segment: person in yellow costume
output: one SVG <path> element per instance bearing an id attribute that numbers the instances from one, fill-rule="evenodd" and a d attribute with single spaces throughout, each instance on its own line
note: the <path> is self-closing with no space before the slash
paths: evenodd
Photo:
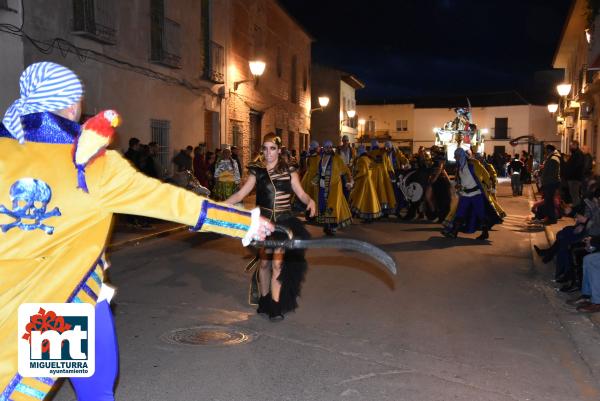
<path id="1" fill-rule="evenodd" d="M 358 156 L 355 161 L 353 174 L 354 182 L 354 187 L 350 194 L 350 204 L 353 215 L 357 217 L 365 220 L 365 222 L 371 222 L 375 219 L 379 218 L 382 214 L 376 190 L 373 184 L 372 178 L 372 174 L 374 167 L 374 163 L 370 158 L 367 153 L 364 145 L 360 145 L 357 152 Z"/>
<path id="2" fill-rule="evenodd" d="M 505 212 L 499 203 L 496 196 L 496 191 L 498 180 L 497 173 L 493 165 L 487 162 L 480 153 L 474 153 L 475 155 L 474 162 L 478 163 L 484 167 L 490 176 L 490 180 L 488 189 L 489 199 L 495 209 L 498 213 L 501 218 L 507 217 Z"/>
<path id="3" fill-rule="evenodd" d="M 104 252 L 114 213 L 134 214 L 174 221 L 192 226 L 192 231 L 215 232 L 242 239 L 245 246 L 255 239 L 264 239 L 275 227 L 261 216 L 259 208 L 251 211 L 215 202 L 187 191 L 148 177 L 138 171 L 116 151 L 106 150 L 107 141 L 94 152 L 94 158 L 79 160 L 75 157 L 90 146 L 90 131 L 82 130 L 77 122 L 80 116 L 83 87 L 75 72 L 55 63 L 43 62 L 30 65 L 23 73 L 20 80 L 21 97 L 9 107 L 0 126 L 0 251 L 0 400 L 43 400 L 57 381 L 53 377 L 22 377 L 17 370 L 18 342 L 27 340 L 18 337 L 17 310 L 22 303 L 87 303 L 95 306 L 95 338 L 96 356 L 95 373 L 89 378 L 71 378 L 79 400 L 114 401 L 114 388 L 118 367 L 118 352 L 113 320 L 109 305 L 114 289 L 103 283 L 104 271 L 107 267 Z"/>
<path id="4" fill-rule="evenodd" d="M 316 141 L 311 141 L 309 148 L 309 153 L 305 160 L 305 171 L 303 177 L 302 175 L 301 184 L 302 188 L 309 197 L 314 200 L 318 198 L 318 170 L 320 157 L 318 153 L 319 147 L 319 143 Z"/>
<path id="5" fill-rule="evenodd" d="M 390 178 L 390 174 L 393 174 L 393 168 L 385 150 L 380 148 L 378 142 L 374 139 L 371 143 L 371 148 L 369 155 L 375 163 L 375 167 L 373 171 L 373 181 L 377 191 L 378 197 L 382 210 L 384 216 L 396 213 L 397 206 L 395 193 L 392 182 Z"/>
<path id="6" fill-rule="evenodd" d="M 350 171 L 343 161 L 340 156 L 335 154 L 333 148 L 333 143 L 329 140 L 324 143 L 324 150 L 319 160 L 318 171 L 319 186 L 316 200 L 318 213 L 317 222 L 324 225 L 324 232 L 328 235 L 334 235 L 337 229 L 342 228 L 351 224 L 351 212 L 347 201 L 343 193 L 343 183 L 342 176 L 346 179 L 346 186 L 352 187 L 353 183 Z"/>

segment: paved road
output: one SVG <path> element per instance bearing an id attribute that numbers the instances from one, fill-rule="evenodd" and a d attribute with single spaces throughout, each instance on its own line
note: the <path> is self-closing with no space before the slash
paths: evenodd
<path id="1" fill-rule="evenodd" d="M 509 215 L 503 227 L 495 227 L 489 242 L 476 241 L 473 236 L 451 240 L 441 237 L 438 225 L 425 222 L 404 223 L 393 220 L 366 225 L 354 225 L 339 236 L 370 240 L 392 254 L 399 264 L 399 276 L 391 277 L 369 260 L 352 253 L 310 251 L 309 270 L 298 312 L 288 315 L 283 323 L 272 323 L 256 315 L 246 302 L 248 278 L 242 271 L 251 256 L 233 240 L 205 235 L 179 234 L 119 250 L 112 255 L 112 280 L 118 285 L 116 318 L 121 350 L 121 371 L 117 400 L 229 401 L 238 400 L 488 400 L 600 400 L 597 369 L 564 320 L 583 326 L 586 321 L 561 307 L 552 291 L 544 284 L 548 271 L 540 268 L 532 257 L 531 241 L 542 241 L 543 233 L 532 232 L 524 221 L 529 209 L 527 197 L 512 198 L 504 186 L 499 196 Z M 247 334 L 250 342 L 225 346 L 175 345 L 163 339 L 172 330 L 196 326 L 217 326 Z M 75 399 L 69 385 L 64 385 L 55 399 L 61 401 Z M 315 235 L 322 235 L 317 227 L 310 228 Z"/>

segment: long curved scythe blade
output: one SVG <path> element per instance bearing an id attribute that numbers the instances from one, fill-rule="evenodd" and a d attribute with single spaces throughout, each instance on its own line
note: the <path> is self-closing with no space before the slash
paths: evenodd
<path id="1" fill-rule="evenodd" d="M 329 248 L 348 250 L 355 251 L 371 257 L 383 265 L 393 274 L 397 274 L 396 264 L 393 258 L 383 250 L 374 245 L 367 242 L 354 239 L 340 238 L 326 238 L 322 239 L 315 239 L 305 240 L 297 239 L 256 241 L 251 244 L 257 247 L 296 249 Z"/>

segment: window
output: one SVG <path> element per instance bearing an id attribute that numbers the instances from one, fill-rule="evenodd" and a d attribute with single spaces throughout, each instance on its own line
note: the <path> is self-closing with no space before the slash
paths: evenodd
<path id="1" fill-rule="evenodd" d="M 508 118 L 495 118 L 494 139 L 508 139 Z"/>
<path id="2" fill-rule="evenodd" d="M 408 131 L 408 121 L 406 120 L 396 120 L 396 131 Z"/>
<path id="3" fill-rule="evenodd" d="M 291 63 L 291 69 L 290 86 L 291 84 L 290 93 L 290 99 L 292 103 L 298 103 L 299 99 L 298 100 L 297 75 L 297 57 L 295 54 L 292 58 Z"/>
<path id="4" fill-rule="evenodd" d="M 170 150 L 169 141 L 170 121 L 164 120 L 157 120 L 151 119 L 151 134 L 152 142 L 157 142 L 159 150 L 158 157 L 162 172 L 166 172 L 169 171 L 170 163 L 169 158 Z"/>
<path id="5" fill-rule="evenodd" d="M 365 124 L 365 134 L 368 135 L 374 135 L 376 129 L 375 120 L 371 119 L 369 119 Z"/>
<path id="6" fill-rule="evenodd" d="M 180 25 L 176 22 L 165 17 L 164 6 L 164 0 L 151 0 L 151 50 L 150 61 L 157 64 L 172 68 L 181 68 L 181 48 Z"/>
<path id="7" fill-rule="evenodd" d="M 73 0 L 73 33 L 77 35 L 92 39 L 101 43 L 114 45 L 116 43 L 115 14 L 116 4 L 114 0 Z M 0 8 L 2 8 L 2 1 L 0 1 Z"/>
<path id="8" fill-rule="evenodd" d="M 303 88 L 304 92 L 306 92 L 308 88 L 308 74 L 306 66 L 303 71 Z"/>
<path id="9" fill-rule="evenodd" d="M 296 149 L 295 148 L 295 132 L 291 131 L 289 131 L 288 134 L 288 150 Z"/>

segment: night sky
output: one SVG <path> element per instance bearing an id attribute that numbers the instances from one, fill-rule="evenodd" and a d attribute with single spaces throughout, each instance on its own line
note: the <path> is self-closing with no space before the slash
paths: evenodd
<path id="1" fill-rule="evenodd" d="M 366 88 L 357 92 L 358 103 L 406 101 L 413 98 L 509 91 L 516 90 L 533 103 L 545 104 L 551 95 L 556 81 L 562 78 L 562 73 L 551 72 L 553 58 L 570 5 L 571 0 L 449 0 L 279 0 L 289 13 L 314 37 L 313 50 L 313 62 L 334 66 L 354 74 L 366 84 Z"/>

